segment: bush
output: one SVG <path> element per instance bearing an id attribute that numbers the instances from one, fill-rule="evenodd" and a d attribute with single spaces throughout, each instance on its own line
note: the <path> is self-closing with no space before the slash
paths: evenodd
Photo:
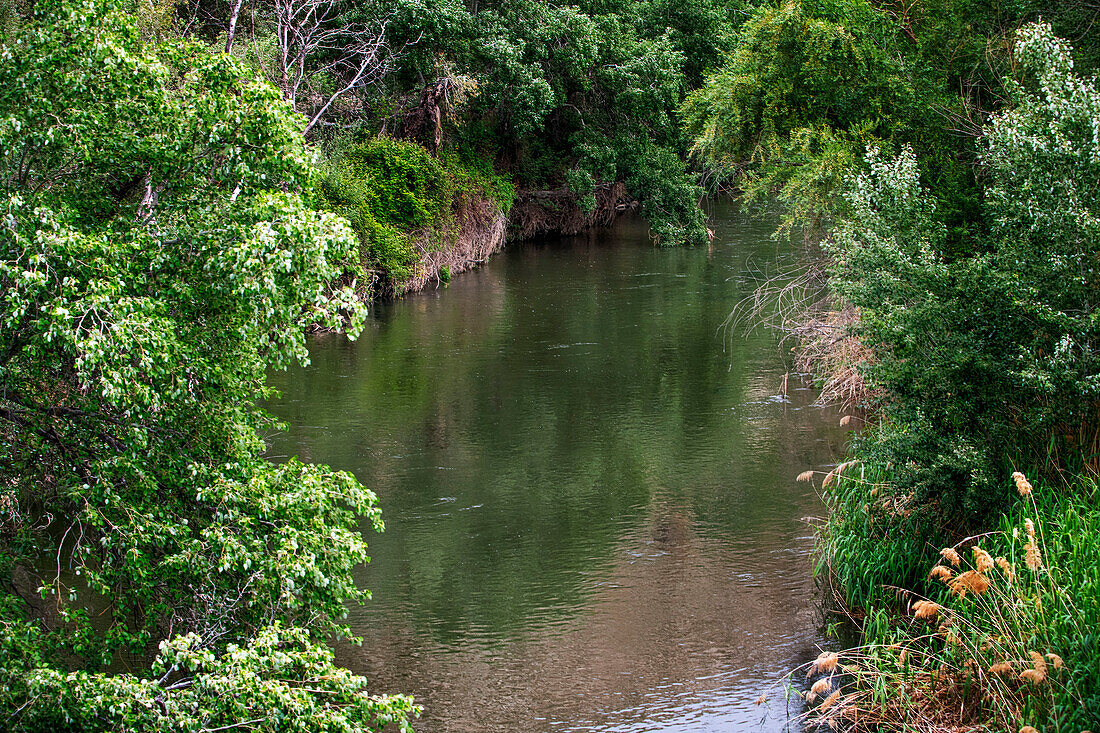
<path id="1" fill-rule="evenodd" d="M 459 151 L 449 151 L 436 159 L 421 145 L 382 136 L 336 152 L 323 164 L 320 188 L 324 206 L 346 218 L 359 237 L 361 266 L 386 288 L 411 277 L 420 260 L 416 245 L 438 248 L 456 233 L 459 213 L 476 198 L 488 198 L 506 213 L 514 198 L 514 189 L 507 179 L 495 173 L 484 159 L 473 162 Z"/>
<path id="2" fill-rule="evenodd" d="M 862 458 L 893 466 L 893 484 L 902 495 L 913 493 L 918 501 L 934 504 L 945 521 L 965 522 L 996 514 L 1008 497 L 997 478 L 1017 460 L 1044 468 L 1050 475 L 1096 465 L 1100 438 L 1100 370 L 1095 295 L 1100 289 L 1100 148 L 1094 125 L 1100 117 L 1100 91 L 1072 74 L 1069 49 L 1042 25 L 1021 29 L 1016 50 L 1023 78 L 1011 86 L 1016 106 L 992 120 L 982 145 L 990 179 L 984 203 L 991 226 L 974 256 L 951 261 L 941 255 L 946 230 L 935 221 L 936 200 L 921 186 L 916 158 L 908 149 L 892 160 L 868 152 L 869 172 L 852 179 L 847 196 L 853 215 L 840 226 L 830 247 L 835 291 L 860 310 L 859 335 L 879 359 L 867 372 L 885 396 L 885 427 L 862 445 Z"/>

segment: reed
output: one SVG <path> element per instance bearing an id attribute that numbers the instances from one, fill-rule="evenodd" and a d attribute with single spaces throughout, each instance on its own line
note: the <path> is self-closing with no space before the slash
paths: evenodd
<path id="1" fill-rule="evenodd" d="M 827 670 L 818 660 L 808 668 L 808 678 L 817 677 L 807 697 L 811 722 L 838 730 L 897 730 L 938 731 L 979 730 L 1080 732 L 1100 728 L 1100 494 L 1094 481 L 1080 477 L 1071 489 L 1040 495 L 1021 472 L 1013 476 L 1021 502 L 996 530 L 931 551 L 913 554 L 938 560 L 924 576 L 926 594 L 891 588 L 894 599 L 905 599 L 905 615 L 893 615 L 881 601 L 871 605 L 863 622 L 863 646 L 830 656 L 833 661 Z M 865 589 L 862 596 L 875 597 Z"/>

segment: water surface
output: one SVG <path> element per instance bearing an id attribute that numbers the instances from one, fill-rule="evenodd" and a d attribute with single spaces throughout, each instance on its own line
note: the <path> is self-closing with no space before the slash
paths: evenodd
<path id="1" fill-rule="evenodd" d="M 759 276 L 794 258 L 790 244 L 771 240 L 772 223 L 737 216 L 724 204 L 710 210 L 713 247 L 655 249 L 643 222 L 632 217 L 592 235 L 511 247 L 483 268 L 457 278 L 449 287 L 378 306 L 359 341 L 324 335 L 310 342 L 311 366 L 275 376 L 282 395 L 270 408 L 290 425 L 288 433 L 271 438 L 271 451 L 351 471 L 380 495 L 387 531 L 370 539 L 373 561 L 358 578 L 375 600 L 350 610 L 350 623 L 365 643 L 338 648 L 338 661 L 372 680 L 375 692 L 411 692 L 427 710 L 417 729 L 426 733 L 532 731 L 778 731 L 786 725 L 787 705 L 776 682 L 786 671 L 816 655 L 821 639 L 810 570 L 811 531 L 805 519 L 822 514 L 821 502 L 797 473 L 828 464 L 839 454 L 843 438 L 834 412 L 812 406 L 814 394 L 791 379 L 788 395 L 780 394 L 787 365 L 773 335 L 762 329 L 748 334 L 722 327 L 735 303 L 753 290 Z"/>

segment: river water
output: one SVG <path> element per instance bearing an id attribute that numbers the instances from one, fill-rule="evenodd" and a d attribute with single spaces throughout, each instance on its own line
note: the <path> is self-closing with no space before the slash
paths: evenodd
<path id="1" fill-rule="evenodd" d="M 811 575 L 812 531 L 806 520 L 823 514 L 822 503 L 798 472 L 831 463 L 845 440 L 835 412 L 813 406 L 814 393 L 791 379 L 787 396 L 780 394 L 787 366 L 773 334 L 722 328 L 732 308 L 758 281 L 795 257 L 790 244 L 771 240 L 772 223 L 736 215 L 728 205 L 713 204 L 709 213 L 716 236 L 712 248 L 655 248 L 642 221 L 633 217 L 591 235 L 515 246 L 447 287 L 376 307 L 365 332 L 356 343 L 331 334 L 311 340 L 311 366 L 274 376 L 282 395 L 269 406 L 290 428 L 271 439 L 271 455 L 292 455 L 352 472 L 379 495 L 387 532 L 369 538 L 373 560 L 358 579 L 375 594 L 371 603 L 350 610 L 350 624 L 364 644 L 338 646 L 338 661 L 370 679 L 375 692 L 411 692 L 426 709 L 417 729 L 426 733 L 542 731 L 778 731 L 802 708 L 786 701 L 779 680 L 825 645 Z"/>

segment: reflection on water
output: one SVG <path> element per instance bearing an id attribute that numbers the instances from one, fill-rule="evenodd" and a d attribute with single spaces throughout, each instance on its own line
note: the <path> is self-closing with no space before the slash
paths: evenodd
<path id="1" fill-rule="evenodd" d="M 378 307 L 358 343 L 327 335 L 311 342 L 312 366 L 275 377 L 283 395 L 270 406 L 290 427 L 272 440 L 272 455 L 292 454 L 353 472 L 380 496 L 388 531 L 371 539 L 373 562 L 360 576 L 375 600 L 350 611 L 351 624 L 365 643 L 338 649 L 339 662 L 370 678 L 377 692 L 413 692 L 427 711 L 418 729 L 429 733 L 488 731 L 695 731 L 779 730 L 786 724 L 786 702 L 772 683 L 790 668 L 815 656 L 819 637 L 809 559 L 812 540 L 804 518 L 821 514 L 820 500 L 795 475 L 833 460 L 843 439 L 834 413 L 814 407 L 809 389 L 777 395 L 786 368 L 772 335 L 730 333 L 721 327 L 734 303 L 752 290 L 757 272 L 791 257 L 788 244 L 771 241 L 769 224 L 745 219 L 718 204 L 710 213 L 717 237 L 711 249 L 652 248 L 644 224 L 635 219 L 590 236 L 513 248 L 447 288 Z M 766 688 L 773 699 L 767 706 L 753 704 Z"/>

